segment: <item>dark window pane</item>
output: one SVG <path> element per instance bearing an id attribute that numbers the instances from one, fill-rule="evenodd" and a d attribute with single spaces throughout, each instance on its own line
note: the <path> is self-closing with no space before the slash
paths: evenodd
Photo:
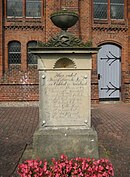
<path id="1" fill-rule="evenodd" d="M 107 3 L 109 1 L 107 0 L 94 0 L 94 3 L 100 3 L 98 4 L 103 3 Z"/>
<path id="2" fill-rule="evenodd" d="M 26 0 L 26 17 L 41 17 L 41 0 Z"/>
<path id="3" fill-rule="evenodd" d="M 19 42 L 10 42 L 9 45 L 9 52 L 20 52 L 21 50 L 21 46 Z"/>
<path id="4" fill-rule="evenodd" d="M 119 3 L 124 4 L 124 0 L 111 0 L 111 3 Z"/>
<path id="5" fill-rule="evenodd" d="M 7 0 L 7 16 L 18 17 L 22 17 L 22 0 Z"/>
<path id="6" fill-rule="evenodd" d="M 94 18 L 99 19 L 107 19 L 107 0 L 94 0 Z"/>
<path id="7" fill-rule="evenodd" d="M 9 54 L 9 64 L 20 64 L 21 62 L 20 63 L 21 58 L 21 54 L 19 53 L 15 53 L 13 54 Z"/>
<path id="8" fill-rule="evenodd" d="M 32 41 L 28 43 L 28 59 L 27 60 L 28 64 L 37 64 L 37 56 L 32 54 L 29 50 L 29 47 L 36 47 L 37 45 L 37 41 Z"/>
<path id="9" fill-rule="evenodd" d="M 121 6 L 111 5 L 111 19 L 123 19 L 124 17 L 124 7 L 120 5 Z"/>
<path id="10" fill-rule="evenodd" d="M 115 0 L 111 0 L 111 8 L 110 6 L 111 10 L 111 19 L 123 19 L 124 17 L 124 0 L 122 3 L 122 0 L 118 0 L 118 1 Z"/>
<path id="11" fill-rule="evenodd" d="M 8 46 L 8 50 L 9 52 L 8 55 L 9 53 L 9 58 L 8 63 L 11 64 L 20 64 L 21 62 L 21 44 L 18 42 L 10 42 Z"/>

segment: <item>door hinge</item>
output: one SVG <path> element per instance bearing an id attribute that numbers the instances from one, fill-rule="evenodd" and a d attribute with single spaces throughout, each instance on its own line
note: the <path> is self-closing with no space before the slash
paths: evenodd
<path id="1" fill-rule="evenodd" d="M 99 81 L 101 77 L 99 73 L 98 75 L 98 79 Z"/>

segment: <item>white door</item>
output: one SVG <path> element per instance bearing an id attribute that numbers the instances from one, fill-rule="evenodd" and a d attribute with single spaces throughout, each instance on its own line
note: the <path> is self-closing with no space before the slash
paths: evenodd
<path id="1" fill-rule="evenodd" d="M 100 101 L 105 101 L 105 100 L 109 101 L 114 100 L 120 100 L 121 82 L 121 49 L 117 46 L 113 44 L 104 44 L 106 45 L 102 45 L 100 51 L 99 49 L 98 58 L 98 75 L 99 93 L 99 97 Z"/>

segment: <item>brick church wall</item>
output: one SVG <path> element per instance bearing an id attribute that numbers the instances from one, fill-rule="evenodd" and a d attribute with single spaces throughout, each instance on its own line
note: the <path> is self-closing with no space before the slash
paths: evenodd
<path id="1" fill-rule="evenodd" d="M 38 73 L 37 68 L 31 68 L 27 63 L 27 45 L 29 41 L 42 41 L 46 42 L 53 36 L 60 31 L 58 28 L 53 25 L 50 19 L 50 14 L 53 12 L 65 7 L 78 13 L 80 17 L 76 25 L 68 30 L 76 35 L 76 36 L 81 38 L 84 42 L 91 41 L 94 47 L 102 44 L 108 42 L 112 42 L 120 46 L 122 50 L 121 75 L 122 85 L 121 96 L 121 100 L 125 102 L 130 102 L 130 37 L 128 39 L 128 35 L 130 36 L 130 28 L 128 31 L 127 19 L 125 24 L 106 24 L 94 23 L 92 15 L 93 13 L 91 0 L 68 0 L 70 1 L 62 0 L 42 1 L 42 17 L 37 19 L 30 19 L 24 17 L 20 19 L 14 19 L 6 18 L 6 0 L 2 0 L 4 1 L 0 1 L 0 9 L 2 9 L 2 2 L 4 2 L 4 17 L 2 11 L 0 11 L 0 43 L 4 45 L 0 45 L 0 101 L 33 101 L 38 100 L 39 95 L 38 92 Z M 8 62 L 8 43 L 11 41 L 19 41 L 21 44 L 21 65 L 17 68 L 9 67 Z M 91 90 L 92 100 L 93 103 L 99 103 L 98 88 L 97 65 L 97 58 L 94 54 L 92 64 L 93 65 Z M 128 10 L 128 16 L 129 18 L 128 23 L 130 27 L 130 10 Z M 21 79 L 26 77 L 27 75 L 26 83 L 22 82 Z M 130 8 L 130 4 L 128 1 L 128 8 Z M 2 40 L 4 36 L 4 41 Z M 125 0 L 125 4 L 127 1 Z"/>
<path id="2" fill-rule="evenodd" d="M 0 10 L 1 8 L 0 13 L 0 77 L 2 77 L 3 73 L 3 4 L 1 0 L 0 3 Z"/>
<path id="3" fill-rule="evenodd" d="M 128 1 L 128 67 L 127 65 L 128 68 L 126 76 L 124 79 L 125 86 L 124 89 L 124 98 L 125 102 L 130 102 L 130 1 Z"/>

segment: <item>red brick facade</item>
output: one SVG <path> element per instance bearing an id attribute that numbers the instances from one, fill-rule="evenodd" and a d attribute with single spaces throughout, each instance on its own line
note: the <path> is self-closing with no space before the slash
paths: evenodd
<path id="1" fill-rule="evenodd" d="M 125 97 L 125 101 L 128 102 L 130 102 L 130 0 L 128 0 L 128 73 L 124 81 L 125 85 L 125 92 L 124 90 L 125 94 L 124 92 Z"/>
<path id="2" fill-rule="evenodd" d="M 3 5 L 1 0 L 0 5 L 0 10 L 1 8 L 0 13 L 0 77 L 2 77 L 3 73 L 3 54 L 4 56 L 3 51 L 3 15 L 2 17 L 3 11 Z"/>
<path id="3" fill-rule="evenodd" d="M 0 101 L 29 101 L 38 100 L 38 73 L 36 68 L 33 68 L 27 64 L 27 45 L 29 41 L 42 41 L 46 42 L 60 30 L 53 25 L 50 19 L 50 14 L 54 11 L 58 10 L 65 7 L 78 13 L 80 18 L 78 22 L 75 26 L 70 29 L 76 36 L 81 38 L 85 42 L 91 40 L 94 47 L 103 44 L 108 43 L 112 43 L 116 44 L 120 46 L 122 55 L 121 66 L 121 100 L 125 102 L 130 102 L 130 27 L 130 7 L 130 1 L 124 0 L 125 9 L 124 20 L 111 21 L 109 18 L 106 22 L 98 21 L 93 21 L 93 0 L 51 0 L 53 1 L 42 0 L 42 11 L 41 18 L 25 18 L 23 15 L 23 18 L 7 18 L 6 7 L 6 0 L 1 0 L 0 3 L 0 67 Z M 9 67 L 8 60 L 8 45 L 10 41 L 19 41 L 21 44 L 21 65 L 16 68 Z M 97 60 L 95 54 L 93 57 L 92 85 L 92 102 L 99 102 L 98 89 L 97 66 Z M 23 14 L 25 13 L 25 9 L 23 9 Z M 25 4 L 25 0 L 23 0 L 24 6 Z"/>

